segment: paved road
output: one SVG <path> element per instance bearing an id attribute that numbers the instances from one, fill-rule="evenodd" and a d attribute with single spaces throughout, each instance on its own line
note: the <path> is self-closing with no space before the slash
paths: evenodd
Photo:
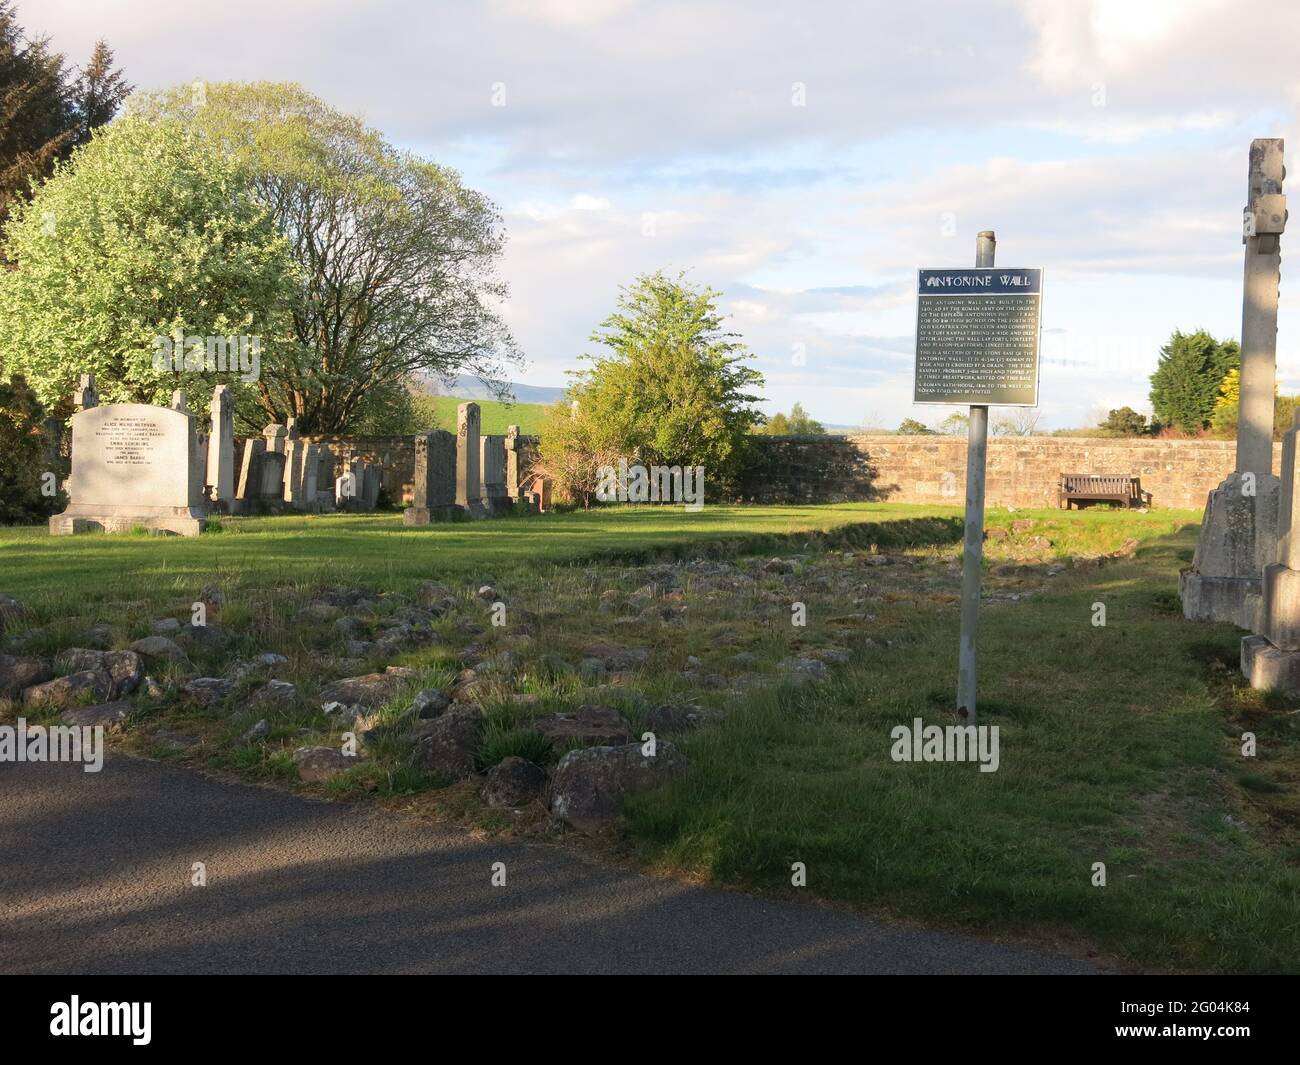
<path id="1" fill-rule="evenodd" d="M 67 765 L 0 764 L 0 972 L 51 973 L 715 973 L 1063 973 L 1095 971 L 1083 963 L 975 940 L 865 921 L 815 906 L 767 901 L 728 891 L 693 887 L 601 868 L 556 847 L 474 839 L 456 829 L 415 823 L 380 811 L 207 779 L 186 770 L 114 755 L 98 775 Z M 206 862 L 208 887 L 189 886 L 191 864 Z M 491 865 L 506 862 L 507 887 L 490 886 Z"/>

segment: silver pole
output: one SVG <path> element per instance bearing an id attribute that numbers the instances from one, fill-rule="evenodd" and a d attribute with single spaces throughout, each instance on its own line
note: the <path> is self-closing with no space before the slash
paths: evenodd
<path id="1" fill-rule="evenodd" d="M 958 711 L 972 722 L 976 716 L 977 680 L 977 645 L 981 580 L 988 417 L 988 406 L 973 406 L 969 410 L 963 567 L 960 620 L 959 669 L 957 700 Z M 977 236 L 976 267 L 993 267 L 995 258 L 996 237 L 994 231 L 982 231 Z"/>

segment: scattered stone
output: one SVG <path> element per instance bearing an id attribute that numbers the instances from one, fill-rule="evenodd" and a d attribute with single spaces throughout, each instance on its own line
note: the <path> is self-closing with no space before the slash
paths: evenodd
<path id="1" fill-rule="evenodd" d="M 145 657 L 184 664 L 188 659 L 183 649 L 175 642 L 163 636 L 155 635 L 136 641 L 130 645 L 130 649 Z"/>
<path id="2" fill-rule="evenodd" d="M 721 719 L 724 715 L 720 711 L 689 703 L 679 704 L 660 704 L 647 711 L 644 718 L 648 730 L 660 736 L 691 730 Z"/>
<path id="3" fill-rule="evenodd" d="M 380 706 L 393 697 L 402 684 L 415 671 L 402 667 L 390 667 L 381 673 L 373 673 L 362 676 L 346 678 L 326 684 L 321 690 L 321 697 L 324 702 L 335 701 L 372 707 Z"/>
<path id="4" fill-rule="evenodd" d="M 778 666 L 779 670 L 795 679 L 810 679 L 815 680 L 824 678 L 828 673 L 825 664 L 817 659 L 802 657 L 783 659 Z"/>
<path id="5" fill-rule="evenodd" d="M 761 569 L 763 573 L 780 575 L 793 574 L 795 567 L 791 562 L 778 558 L 772 558 L 762 565 Z"/>
<path id="6" fill-rule="evenodd" d="M 339 635 L 349 640 L 359 639 L 366 634 L 368 627 L 361 619 L 351 615 L 347 615 L 337 619 L 334 624 L 334 628 Z"/>
<path id="7" fill-rule="evenodd" d="M 0 698 L 16 699 L 21 696 L 23 690 L 50 680 L 53 676 L 53 670 L 48 660 L 27 656 L 0 655 Z"/>
<path id="8" fill-rule="evenodd" d="M 458 675 L 456 684 L 451 693 L 452 702 L 466 704 L 476 704 L 481 698 L 485 689 L 485 684 L 478 678 L 475 669 L 464 669 Z"/>
<path id="9" fill-rule="evenodd" d="M 145 676 L 142 689 L 147 698 L 154 700 L 160 700 L 166 695 L 166 690 L 162 684 L 152 677 Z"/>
<path id="10" fill-rule="evenodd" d="M 155 619 L 151 624 L 151 631 L 157 635 L 170 635 L 179 633 L 181 629 L 181 623 L 175 618 L 169 618 Z"/>
<path id="11" fill-rule="evenodd" d="M 362 759 L 345 755 L 337 748 L 322 746 L 306 746 L 295 749 L 293 759 L 298 770 L 299 778 L 305 782 L 323 782 L 335 777 L 358 764 Z"/>
<path id="12" fill-rule="evenodd" d="M 253 695 L 251 701 L 252 705 L 263 705 L 272 704 L 282 706 L 288 705 L 295 701 L 298 695 L 298 690 L 294 684 L 278 680 L 271 680 Z"/>
<path id="13" fill-rule="evenodd" d="M 107 650 L 112 642 L 113 630 L 111 625 L 104 623 L 90 625 L 81 635 L 81 641 L 88 647 L 101 650 Z"/>
<path id="14" fill-rule="evenodd" d="M 193 645 L 219 647 L 227 641 L 227 635 L 223 627 L 215 622 L 208 622 L 201 625 L 190 624 L 183 627 L 180 637 Z"/>
<path id="15" fill-rule="evenodd" d="M 577 745 L 619 744 L 628 742 L 631 737 L 631 726 L 623 716 L 611 708 L 594 705 L 583 705 L 571 714 L 559 713 L 533 719 L 527 723 L 526 727 L 547 738 L 558 747 L 571 747 Z"/>
<path id="16" fill-rule="evenodd" d="M 214 583 L 209 583 L 202 588 L 198 599 L 210 607 L 221 607 L 225 602 L 225 597 L 224 593 L 220 587 Z"/>
<path id="17" fill-rule="evenodd" d="M 1027 519 L 1017 519 L 1011 523 L 1011 528 L 1014 533 L 1021 534 L 1028 532 L 1034 528 L 1035 524 L 1034 519 L 1025 518 Z"/>
<path id="18" fill-rule="evenodd" d="M 206 708 L 212 708 L 223 702 L 231 693 L 234 687 L 233 682 L 225 678 L 209 677 L 201 677 L 186 682 L 181 689 L 184 695 L 197 704 Z"/>
<path id="19" fill-rule="evenodd" d="M 253 660 L 256 665 L 267 667 L 274 667 L 287 664 L 289 660 L 287 657 L 276 653 L 267 652 L 259 655 Z"/>
<path id="20" fill-rule="evenodd" d="M 1007 529 L 1002 527 L 993 527 L 985 530 L 984 536 L 986 540 L 991 540 L 999 542 L 1007 541 L 1010 535 Z"/>
<path id="21" fill-rule="evenodd" d="M 686 766 L 686 760 L 669 741 L 658 741 L 654 757 L 643 756 L 640 742 L 617 746 L 601 746 L 570 751 L 561 758 L 552 780 L 550 806 L 552 815 L 558 820 L 582 832 L 597 832 L 611 824 L 618 817 L 624 796 L 651 789 L 681 772 Z"/>
<path id="22" fill-rule="evenodd" d="M 105 670 L 91 669 L 77 672 L 26 688 L 23 694 L 23 702 L 30 706 L 68 706 L 83 699 L 88 692 L 96 704 L 108 702 L 113 688 L 112 678 Z"/>
<path id="23" fill-rule="evenodd" d="M 436 717 L 449 707 L 452 703 L 451 697 L 444 692 L 434 689 L 424 689 L 417 693 L 409 709 L 416 718 L 423 719 L 431 719 Z"/>
<path id="24" fill-rule="evenodd" d="M 487 601 L 493 601 L 499 598 L 497 591 L 492 585 L 481 585 L 478 589 L 476 594 L 478 598 Z"/>
<path id="25" fill-rule="evenodd" d="M 65 725 L 80 727 L 90 727 L 101 726 L 110 731 L 120 731 L 123 727 L 130 709 L 130 703 L 126 701 L 115 701 L 97 705 L 68 710 L 62 714 L 60 720 Z"/>
<path id="26" fill-rule="evenodd" d="M 518 756 L 509 756 L 488 771 L 486 782 L 482 790 L 482 798 L 490 807 L 522 807 L 540 798 L 546 781 L 546 773 L 541 767 Z"/>
<path id="27" fill-rule="evenodd" d="M 849 649 L 838 647 L 829 647 L 813 652 L 814 656 L 822 661 L 838 665 L 844 665 L 851 661 L 853 654 Z"/>
<path id="28" fill-rule="evenodd" d="M 240 742 L 246 744 L 252 743 L 263 739 L 269 736 L 271 730 L 269 724 L 266 719 L 260 719 L 240 736 Z"/>
<path id="29" fill-rule="evenodd" d="M 599 661 L 603 669 L 612 670 L 634 670 L 645 664 L 650 656 L 649 650 L 644 648 L 629 648 L 608 644 L 595 644 L 582 649 L 584 669 L 588 661 Z"/>
<path id="30" fill-rule="evenodd" d="M 455 781 L 470 779 L 476 775 L 475 759 L 480 745 L 483 726 L 483 716 L 475 706 L 458 706 L 423 724 L 415 746 L 415 758 L 418 765 L 430 771 Z"/>
<path id="31" fill-rule="evenodd" d="M 743 669 L 747 669 L 751 668 L 757 664 L 758 660 L 757 656 L 749 652 L 741 652 L 731 657 L 731 663 L 738 668 Z"/>
<path id="32" fill-rule="evenodd" d="M 1037 551 L 1045 551 L 1050 550 L 1053 545 L 1050 539 L 1041 535 L 1032 537 L 1026 541 L 1026 546 Z"/>
<path id="33" fill-rule="evenodd" d="M 315 623 L 321 623 L 334 621 L 340 617 L 342 611 L 340 607 L 326 601 L 316 601 L 299 610 L 296 617 L 299 622 L 310 624 Z"/>

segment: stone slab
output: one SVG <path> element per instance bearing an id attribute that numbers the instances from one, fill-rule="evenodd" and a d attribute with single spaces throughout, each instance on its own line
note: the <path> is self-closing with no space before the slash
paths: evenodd
<path id="1" fill-rule="evenodd" d="M 1283 650 L 1276 647 L 1265 637 L 1257 635 L 1243 637 L 1241 643 L 1241 671 L 1255 690 L 1277 690 L 1292 696 L 1300 695 L 1300 651 Z"/>

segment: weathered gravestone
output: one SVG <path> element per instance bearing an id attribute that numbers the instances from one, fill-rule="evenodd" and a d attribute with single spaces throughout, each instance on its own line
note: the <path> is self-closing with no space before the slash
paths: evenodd
<path id="1" fill-rule="evenodd" d="M 252 501 L 256 499 L 261 481 L 261 463 L 266 451 L 266 443 L 264 437 L 256 437 L 246 440 L 236 488 L 235 504 L 231 507 L 233 513 L 247 512 L 250 508 Z"/>
<path id="2" fill-rule="evenodd" d="M 235 498 L 235 450 L 233 420 L 233 403 L 227 385 L 217 385 L 213 393 L 211 407 L 211 432 L 209 438 L 207 462 L 207 484 L 212 488 L 212 502 L 221 510 L 230 511 Z"/>
<path id="3" fill-rule="evenodd" d="M 509 509 L 510 501 L 507 491 L 507 479 L 505 437 L 497 435 L 483 435 L 480 439 L 480 467 L 482 483 L 481 498 L 485 509 L 491 514 Z"/>
<path id="4" fill-rule="evenodd" d="M 196 474 L 198 449 L 193 417 L 185 411 L 142 404 L 115 404 L 86 408 L 72 417 L 72 465 L 67 487 L 70 502 L 66 511 L 49 519 L 50 534 L 61 535 L 92 531 L 123 532 L 139 527 L 179 535 L 198 535 L 205 526 L 202 486 Z"/>
<path id="5" fill-rule="evenodd" d="M 435 430 L 415 437 L 415 467 L 413 491 L 413 505 L 404 511 L 404 525 L 420 525 L 448 517 L 456 508 L 457 436 L 442 430 Z"/>
<path id="6" fill-rule="evenodd" d="M 1235 471 L 1210 492 L 1192 565 L 1180 574 L 1180 593 L 1186 618 L 1227 621 L 1253 631 L 1258 631 L 1264 567 L 1274 561 L 1277 546 L 1280 482 L 1272 473 L 1272 442 L 1276 363 L 1276 344 L 1280 273 L 1280 239 L 1286 223 L 1285 197 L 1281 193 L 1284 174 L 1282 139 L 1256 139 L 1251 143 L 1243 241 L 1245 252 L 1239 412 Z"/>
<path id="7" fill-rule="evenodd" d="M 486 513 L 482 501 L 479 464 L 480 458 L 480 410 L 477 403 L 460 403 L 458 412 L 456 483 L 456 505 L 473 517 L 485 517 Z"/>
<path id="8" fill-rule="evenodd" d="M 1291 429 L 1283 436 L 1276 561 L 1263 568 L 1262 608 L 1259 612 L 1259 634 L 1243 637 L 1241 644 L 1241 670 L 1255 689 L 1278 689 L 1290 695 L 1300 694 L 1300 508 L 1300 488 L 1296 458 L 1297 440 L 1300 435 L 1300 412 L 1295 412 Z"/>

